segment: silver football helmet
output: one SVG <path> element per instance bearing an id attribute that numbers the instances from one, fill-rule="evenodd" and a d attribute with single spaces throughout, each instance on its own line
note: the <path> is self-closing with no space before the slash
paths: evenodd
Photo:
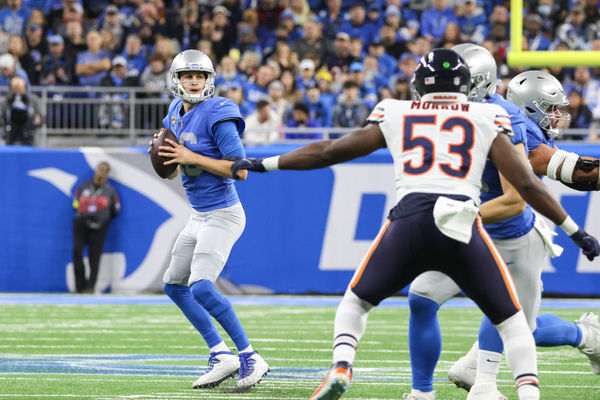
<path id="1" fill-rule="evenodd" d="M 471 74 L 471 90 L 468 95 L 469 101 L 482 102 L 496 91 L 497 81 L 497 67 L 495 59 L 489 51 L 483 47 L 472 43 L 465 43 L 453 46 L 452 49 L 460 55 L 466 62 Z"/>
<path id="2" fill-rule="evenodd" d="M 168 76 L 168 82 L 169 88 L 175 97 L 180 98 L 185 101 L 191 103 L 197 103 L 213 96 L 215 92 L 215 71 L 212 62 L 208 56 L 202 52 L 197 50 L 187 50 L 178 54 L 173 60 Z M 179 76 L 182 71 L 200 71 L 206 73 L 206 79 L 204 88 L 200 94 L 193 94 L 187 93 L 183 87 Z"/>
<path id="3" fill-rule="evenodd" d="M 568 126 L 572 117 L 564 108 L 569 105 L 568 98 L 561 84 L 555 77 L 548 73 L 537 70 L 531 70 L 519 74 L 512 79 L 509 83 L 506 96 L 508 100 L 516 104 L 528 117 L 539 125 L 544 131 L 549 138 L 553 138 L 561 134 Z"/>

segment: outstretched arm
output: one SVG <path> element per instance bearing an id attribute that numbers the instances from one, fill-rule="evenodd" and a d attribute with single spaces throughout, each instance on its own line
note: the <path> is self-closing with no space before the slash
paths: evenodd
<path id="1" fill-rule="evenodd" d="M 234 177 L 240 170 L 248 170 L 259 172 L 281 169 L 294 170 L 303 170 L 318 169 L 367 155 L 378 149 L 386 147 L 384 136 L 377 124 L 369 124 L 365 127 L 354 131 L 338 139 L 315 142 L 280 156 L 270 157 L 265 159 L 243 158 L 236 161 L 231 168 Z"/>
<path id="2" fill-rule="evenodd" d="M 570 187 L 576 190 L 585 191 L 600 190 L 599 160 L 589 157 L 581 157 L 575 153 L 565 151 L 551 147 L 545 144 L 541 145 L 529 153 L 529 159 L 535 173 L 541 175 L 546 175 L 553 180 L 557 180 Z"/>
<path id="3" fill-rule="evenodd" d="M 575 243 L 579 246 L 590 261 L 600 254 L 600 246 L 595 238 L 589 235 L 570 218 L 562 207 L 553 197 L 517 152 L 507 136 L 503 134 L 498 134 L 492 145 L 490 152 L 490 157 L 498 169 L 520 194 L 523 199 L 539 212 L 548 218 L 565 231 Z"/>

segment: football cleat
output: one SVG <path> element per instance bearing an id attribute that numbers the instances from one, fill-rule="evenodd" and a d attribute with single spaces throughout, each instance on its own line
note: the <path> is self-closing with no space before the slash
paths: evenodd
<path id="1" fill-rule="evenodd" d="M 204 388 L 209 388 L 216 387 L 225 380 L 236 375 L 240 366 L 240 363 L 238 359 L 233 353 L 226 351 L 220 352 L 211 352 L 208 362 L 208 368 L 202 376 L 193 383 L 193 389 Z"/>
<path id="2" fill-rule="evenodd" d="M 588 358 L 592 371 L 596 374 L 600 374 L 600 326 L 598 320 L 598 316 L 592 312 L 587 312 L 574 322 L 582 329 L 582 341 L 578 348 L 580 352 Z"/>
<path id="3" fill-rule="evenodd" d="M 260 382 L 263 377 L 270 371 L 268 364 L 264 360 L 256 351 L 240 353 L 239 358 L 240 361 L 239 366 L 239 379 L 236 387 L 236 391 L 246 391 L 256 384 Z"/>
<path id="4" fill-rule="evenodd" d="M 352 367 L 350 363 L 344 361 L 340 361 L 333 364 L 325 379 L 315 391 L 310 398 L 310 400 L 338 400 L 349 388 L 352 375 Z"/>
<path id="5" fill-rule="evenodd" d="M 476 384 L 472 386 L 467 397 L 467 400 L 508 400 L 508 398 L 498 391 L 495 382 L 489 382 L 491 383 L 480 384 Z"/>
<path id="6" fill-rule="evenodd" d="M 448 377 L 450 381 L 460 388 L 469 391 L 475 383 L 477 368 L 477 349 L 474 350 L 476 343 L 469 352 L 454 363 L 448 371 Z"/>
<path id="7" fill-rule="evenodd" d="M 419 390 L 415 389 L 412 389 L 410 393 L 407 393 L 403 394 L 403 400 L 435 400 L 437 397 L 437 392 L 435 391 L 427 392 L 423 392 Z"/>

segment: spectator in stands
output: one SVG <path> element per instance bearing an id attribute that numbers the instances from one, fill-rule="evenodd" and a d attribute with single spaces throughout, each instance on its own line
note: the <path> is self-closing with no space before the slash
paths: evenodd
<path id="1" fill-rule="evenodd" d="M 22 6 L 22 0 L 7 0 L 7 6 L 1 9 L 0 10 L 0 29 L 8 34 L 23 35 L 26 23 L 31 14 L 31 10 Z"/>
<path id="2" fill-rule="evenodd" d="M 295 104 L 294 103 L 292 117 L 286 124 L 287 127 L 296 128 L 316 128 L 321 127 L 320 122 L 309 117 L 309 113 L 308 106 L 303 103 L 299 102 Z M 309 133 L 285 132 L 285 139 L 322 139 L 322 133 Z"/>
<path id="3" fill-rule="evenodd" d="M 484 37 L 485 26 L 487 22 L 487 18 L 484 12 L 483 8 L 479 7 L 476 0 L 463 0 L 462 11 L 461 16 L 458 16 L 458 24 L 460 28 L 461 37 L 461 41 L 464 42 L 480 43 L 483 41 Z"/>
<path id="4" fill-rule="evenodd" d="M 73 204 L 76 214 L 73 223 L 73 258 L 75 282 L 75 289 L 77 293 L 93 293 L 98 273 L 104 242 L 110 221 L 116 217 L 120 210 L 120 202 L 118 194 L 112 185 L 107 182 L 110 165 L 103 161 L 96 167 L 93 179 L 83 182 L 77 189 L 74 195 Z M 85 269 L 83 261 L 83 251 L 85 246 L 88 246 L 88 253 L 90 271 L 89 279 L 86 279 Z"/>
<path id="5" fill-rule="evenodd" d="M 115 129 L 119 129 L 126 126 L 129 108 L 127 104 L 123 104 L 123 100 L 130 98 L 128 92 L 119 93 L 109 92 L 101 95 L 101 99 L 107 104 L 102 104 L 99 109 L 99 126 L 102 128 L 111 127 Z M 112 61 L 112 68 L 109 74 L 102 79 L 100 86 L 111 87 L 134 87 L 139 86 L 138 76 L 134 75 L 128 74 L 128 64 L 126 59 L 122 56 L 117 56 Z"/>
<path id="6" fill-rule="evenodd" d="M 12 144 L 33 145 L 36 131 L 42 123 L 42 113 L 40 100 L 33 94 L 28 91 L 26 82 L 21 76 L 14 76 L 10 81 L 8 96 L 2 104 L 0 115 L 0 124 L 3 128 L 4 137 L 6 144 Z"/>
<path id="7" fill-rule="evenodd" d="M 252 51 L 246 51 L 242 53 L 240 61 L 238 63 L 238 69 L 244 80 L 248 80 L 255 76 L 257 70 L 260 64 L 260 54 L 256 52 Z M 235 49 L 231 52 L 233 53 L 237 52 L 237 49 Z"/>
<path id="8" fill-rule="evenodd" d="M 176 41 L 173 39 L 161 36 L 159 36 L 156 41 L 154 45 L 154 52 L 158 54 L 166 60 L 172 60 L 179 51 L 179 50 L 175 45 Z M 167 61 L 167 64 L 170 68 L 170 61 Z"/>
<path id="9" fill-rule="evenodd" d="M 201 29 L 199 21 L 199 17 L 198 8 L 194 6 L 186 6 L 181 9 L 181 22 L 177 25 L 173 36 L 178 40 L 181 45 L 181 49 L 185 50 L 193 48 L 194 44 L 201 38 Z"/>
<path id="10" fill-rule="evenodd" d="M 269 31 L 274 31 L 276 27 L 279 23 L 280 16 L 284 9 L 278 1 L 274 0 L 262 0 L 259 4 L 257 10 L 260 27 L 261 26 L 265 27 Z"/>
<path id="11" fill-rule="evenodd" d="M 552 42 L 545 34 L 542 30 L 542 19 L 539 15 L 534 13 L 530 13 L 525 16 L 523 23 L 524 30 L 523 32 L 524 36 L 528 39 L 529 49 L 532 51 L 544 51 L 549 49 L 552 43 Z"/>
<path id="12" fill-rule="evenodd" d="M 294 68 L 298 64 L 297 55 L 291 51 L 291 47 L 284 41 L 277 41 L 274 53 L 270 59 L 278 63 L 281 68 Z"/>
<path id="13" fill-rule="evenodd" d="M 258 100 L 255 111 L 245 118 L 246 129 L 242 138 L 244 145 L 251 145 L 262 144 L 278 140 L 280 135 L 278 129 L 281 125 L 281 120 L 278 114 L 271 107 L 268 100 Z"/>
<path id="14" fill-rule="evenodd" d="M 75 69 L 79 82 L 80 86 L 98 86 L 111 67 L 111 59 L 109 53 L 101 49 L 102 44 L 100 35 L 98 31 L 92 30 L 86 36 L 86 41 L 88 50 L 77 55 L 77 61 Z"/>
<path id="15" fill-rule="evenodd" d="M 13 77 L 18 76 L 24 79 L 28 89 L 30 86 L 29 80 L 25 71 L 17 67 L 17 63 L 13 55 L 7 53 L 0 56 L 0 86 L 9 86 L 10 83 Z"/>
<path id="16" fill-rule="evenodd" d="M 43 62 L 43 66 L 41 76 L 41 85 L 72 85 L 72 76 L 71 74 L 73 67 L 69 65 L 69 60 L 65 53 L 64 39 L 59 35 L 50 35 L 47 39 L 49 46 L 49 54 L 44 57 Z"/>
<path id="17" fill-rule="evenodd" d="M 245 81 L 241 74 L 238 72 L 236 63 L 234 59 L 230 56 L 226 55 L 221 59 L 220 66 L 220 70 L 215 79 L 215 85 L 217 89 L 221 88 L 223 85 L 227 85 L 234 81 L 242 85 L 246 82 Z"/>
<path id="18" fill-rule="evenodd" d="M 10 35 L 8 39 L 8 47 L 6 52 L 12 55 L 17 61 L 17 68 L 23 70 L 22 65 L 26 65 L 29 63 L 34 63 L 31 57 L 28 53 L 27 44 L 26 46 L 25 40 L 22 36 L 14 35 Z"/>
<path id="19" fill-rule="evenodd" d="M 129 72 L 132 76 L 139 76 L 144 69 L 147 65 L 146 57 L 142 50 L 142 41 L 140 37 L 136 34 L 129 34 L 126 39 L 125 48 L 123 51 L 122 56 L 124 56 L 127 62 L 127 68 Z M 165 57 L 164 53 L 162 57 Z"/>
<path id="20" fill-rule="evenodd" d="M 458 23 L 458 19 L 453 9 L 448 6 L 448 0 L 433 0 L 432 6 L 423 12 L 421 16 L 420 26 L 421 30 L 421 35 L 430 39 L 430 41 L 438 42 L 442 38 L 447 24 L 450 23 Z"/>
<path id="21" fill-rule="evenodd" d="M 365 103 L 369 109 L 373 108 L 375 106 L 377 99 L 377 91 L 375 87 L 369 83 L 365 82 L 364 67 L 363 63 L 359 62 L 354 62 L 349 69 L 349 73 L 348 80 L 356 83 L 359 89 L 359 96 Z"/>
<path id="22" fill-rule="evenodd" d="M 322 23 L 322 27 L 323 33 L 328 39 L 333 40 L 334 38 L 340 30 L 341 25 L 344 20 L 344 14 L 341 9 L 342 5 L 342 0 L 326 0 L 326 9 L 321 11 L 318 15 Z"/>
<path id="23" fill-rule="evenodd" d="M 353 58 L 354 61 L 359 62 L 361 61 L 364 55 L 363 46 L 363 42 L 361 38 L 357 37 L 353 37 L 350 41 L 350 54 Z"/>
<path id="24" fill-rule="evenodd" d="M 26 29 L 26 33 L 25 37 L 29 55 L 31 59 L 31 62 L 22 66 L 27 73 L 30 81 L 32 85 L 39 85 L 41 76 L 42 64 L 42 59 L 48 52 L 47 42 L 43 38 L 43 33 L 41 27 L 34 24 L 29 24 Z"/>
<path id="25" fill-rule="evenodd" d="M 247 51 L 251 51 L 261 55 L 261 49 L 258 43 L 254 28 L 248 24 L 244 23 L 239 26 L 238 31 L 238 39 L 235 46 L 242 54 Z"/>
<path id="26" fill-rule="evenodd" d="M 403 28 L 402 23 L 402 19 L 401 12 L 399 7 L 395 5 L 389 5 L 385 10 L 383 21 L 387 24 L 392 26 L 401 36 L 403 36 L 400 31 Z M 403 37 L 404 41 L 410 39 L 410 37 Z"/>
<path id="27" fill-rule="evenodd" d="M 270 83 L 268 90 L 269 98 L 269 102 L 272 109 L 277 114 L 280 121 L 283 121 L 285 111 L 289 107 L 290 103 L 285 99 L 284 94 L 284 88 L 282 82 L 275 80 Z"/>
<path id="28" fill-rule="evenodd" d="M 99 32 L 102 39 L 102 50 L 104 50 L 111 54 L 118 54 L 120 51 L 119 44 L 116 39 L 112 32 L 108 29 L 102 28 Z"/>
<path id="29" fill-rule="evenodd" d="M 366 22 L 366 12 L 364 4 L 361 2 L 355 2 L 351 7 L 348 15 L 348 19 L 341 24 L 340 31 L 348 33 L 351 38 L 361 38 L 363 45 L 368 45 L 374 39 L 377 34 L 376 27 Z"/>
<path id="30" fill-rule="evenodd" d="M 328 127 L 332 126 L 332 105 L 322 98 L 320 88 L 316 81 L 306 88 L 306 93 L 302 102 L 307 105 L 309 112 L 309 117 L 319 121 L 321 126 Z"/>
<path id="31" fill-rule="evenodd" d="M 89 28 L 83 25 L 83 21 L 78 12 L 81 7 L 77 0 L 63 0 L 60 2 L 56 2 L 55 4 L 49 12 L 47 18 L 48 30 L 54 33 L 62 33 L 61 29 L 66 26 L 68 22 L 77 21 L 81 23 L 84 28 Z M 83 32 L 87 34 L 87 29 Z"/>
<path id="32" fill-rule="evenodd" d="M 254 109 L 258 100 L 268 100 L 268 86 L 274 78 L 273 69 L 267 65 L 261 65 L 258 69 L 255 80 L 252 82 L 248 82 L 245 84 L 244 91 L 245 99 L 250 107 Z"/>
<path id="33" fill-rule="evenodd" d="M 30 16 L 27 21 L 26 26 L 30 24 L 35 24 L 41 27 L 43 32 L 46 33 L 48 29 L 46 17 L 42 10 L 40 9 L 32 9 L 31 15 Z"/>
<path id="34" fill-rule="evenodd" d="M 295 76 L 292 70 L 283 68 L 279 79 L 284 87 L 284 96 L 287 101 L 291 104 L 301 101 L 303 94 L 297 89 Z M 288 120 L 284 118 L 284 123 Z"/>
<path id="35" fill-rule="evenodd" d="M 377 34 L 384 22 L 379 3 L 373 2 L 367 6 L 366 13 L 366 23 L 372 25 L 374 30 Z"/>
<path id="36" fill-rule="evenodd" d="M 585 129 L 589 128 L 593 120 L 593 116 L 592 112 L 583 99 L 581 92 L 575 89 L 572 89 L 569 94 L 569 102 L 568 111 L 571 116 L 571 122 L 569 128 L 578 129 Z M 581 140 L 586 139 L 586 135 L 582 136 L 575 136 L 573 139 Z"/>
<path id="37" fill-rule="evenodd" d="M 148 60 L 149 64 L 142 73 L 140 79 L 140 84 L 147 90 L 146 97 L 159 98 L 165 101 L 169 99 L 169 91 L 167 85 L 168 70 L 166 67 L 166 62 L 160 54 L 152 53 Z M 152 129 L 158 129 L 162 124 L 162 117 L 167 114 L 168 108 L 168 103 L 162 104 L 154 104 L 151 114 L 142 118 L 144 126 Z M 147 108 L 143 108 L 143 112 L 148 112 Z"/>
<path id="38" fill-rule="evenodd" d="M 288 33 L 288 36 L 286 41 L 289 45 L 302 37 L 302 29 L 296 24 L 293 13 L 289 10 L 284 10 L 280 16 L 280 24 L 285 28 Z"/>
<path id="39" fill-rule="evenodd" d="M 230 16 L 231 14 L 228 9 L 222 6 L 216 6 L 212 12 L 212 19 L 214 27 L 211 38 L 217 61 L 223 57 L 235 43 L 236 37 L 235 25 L 231 23 Z"/>
<path id="40" fill-rule="evenodd" d="M 560 25 L 556 28 L 554 46 L 559 42 L 563 42 L 567 44 L 571 50 L 582 50 L 587 49 L 587 42 L 595 37 L 597 33 L 596 30 L 597 26 L 586 23 L 583 6 L 579 5 L 575 5 L 570 11 L 564 23 Z"/>
<path id="41" fill-rule="evenodd" d="M 398 77 L 393 84 L 393 88 L 394 98 L 400 100 L 411 100 L 412 97 L 408 78 L 404 77 Z"/>
<path id="42" fill-rule="evenodd" d="M 238 106 L 241 114 L 244 118 L 252 112 L 253 112 L 254 108 L 247 103 L 244 98 L 242 85 L 237 82 L 233 81 L 227 85 L 225 89 L 225 93 L 224 97 L 232 99 Z"/>
<path id="43" fill-rule="evenodd" d="M 393 74 L 397 67 L 397 60 L 386 52 L 382 41 L 378 37 L 367 47 L 367 55 L 377 58 L 378 62 L 379 73 L 381 76 L 388 77 Z"/>
<path id="44" fill-rule="evenodd" d="M 325 69 L 321 69 L 316 75 L 315 78 L 319 86 L 320 92 L 320 96 L 323 101 L 327 103 L 328 107 L 332 110 L 334 105 L 337 98 L 337 93 L 334 93 L 331 87 L 331 84 L 333 80 L 332 74 Z"/>
<path id="45" fill-rule="evenodd" d="M 363 102 L 359 96 L 359 86 L 355 81 L 349 80 L 344 83 L 342 94 L 338 98 L 338 100 L 333 112 L 333 123 L 335 127 L 356 128 L 360 127 L 365 122 L 371 108 Z"/>
<path id="46" fill-rule="evenodd" d="M 600 80 L 592 77 L 590 68 L 581 66 L 574 69 L 573 79 L 571 82 L 564 85 L 565 92 L 569 93 L 575 90 L 582 96 L 585 104 L 593 111 L 597 109 L 600 110 Z"/>
<path id="47" fill-rule="evenodd" d="M 379 102 L 385 99 L 394 99 L 394 94 L 392 90 L 388 87 L 382 87 L 378 93 L 378 102 Z"/>
<path id="48" fill-rule="evenodd" d="M 303 27 L 309 19 L 309 17 L 311 10 L 306 0 L 290 0 L 289 7 L 288 9 L 291 11 L 294 17 L 295 23 Z"/>
<path id="49" fill-rule="evenodd" d="M 328 69 L 331 69 L 332 67 L 337 66 L 343 69 L 347 68 L 354 60 L 354 57 L 350 55 L 350 37 L 348 33 L 344 32 L 338 32 L 335 37 L 333 48 L 333 52 L 328 54 L 323 61 L 323 65 L 327 66 Z"/>
<path id="50" fill-rule="evenodd" d="M 504 26 L 504 31 L 508 32 L 510 28 L 510 22 L 509 11 L 506 5 L 502 3 L 493 6 L 493 10 L 489 16 L 488 23 L 485 28 L 483 32 L 483 37 L 486 38 L 491 35 L 494 25 L 500 24 Z"/>
<path id="51" fill-rule="evenodd" d="M 327 38 L 323 36 L 321 25 L 315 16 L 311 16 L 306 22 L 303 27 L 303 36 L 292 43 L 292 51 L 298 55 L 298 59 L 300 60 L 308 58 L 323 60 L 325 56 L 333 51 L 332 46 Z"/>
<path id="52" fill-rule="evenodd" d="M 311 59 L 306 58 L 300 62 L 298 70 L 299 74 L 296 78 L 296 86 L 298 90 L 302 92 L 302 95 L 304 95 L 306 88 L 316 82 L 314 77 L 315 73 L 315 62 Z"/>
<path id="53" fill-rule="evenodd" d="M 385 52 L 397 60 L 402 54 L 408 50 L 405 42 L 398 42 L 395 29 L 390 25 L 384 24 L 380 30 L 381 40 L 385 48 Z"/>
<path id="54" fill-rule="evenodd" d="M 119 51 L 122 47 L 125 36 L 125 31 L 124 27 L 118 7 L 113 4 L 109 4 L 105 10 L 104 18 L 103 22 L 100 27 L 102 29 L 106 29 L 112 33 L 118 45 Z"/>
<path id="55" fill-rule="evenodd" d="M 377 57 L 366 55 L 363 60 L 364 72 L 364 82 L 367 87 L 374 88 L 377 93 L 382 86 L 387 86 L 389 78 L 380 74 L 379 70 L 378 61 Z"/>
<path id="56" fill-rule="evenodd" d="M 198 41 L 196 45 L 196 49 L 201 51 L 209 57 L 214 65 L 218 62 L 216 62 L 216 57 L 213 50 L 213 41 L 212 43 L 209 39 L 205 39 L 203 38 Z M 167 40 L 172 43 L 170 39 L 160 37 L 158 40 Z"/>
<path id="57" fill-rule="evenodd" d="M 460 35 L 460 29 L 457 23 L 448 23 L 445 28 L 444 33 L 441 40 L 436 44 L 436 47 L 443 48 L 448 48 L 450 49 L 461 42 Z"/>

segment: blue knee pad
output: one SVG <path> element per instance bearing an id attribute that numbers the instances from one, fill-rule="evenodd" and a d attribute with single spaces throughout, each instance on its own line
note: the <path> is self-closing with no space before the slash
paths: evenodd
<path id="1" fill-rule="evenodd" d="M 218 331 L 214 325 L 210 316 L 203 307 L 200 306 L 197 301 L 193 298 L 189 288 L 183 285 L 176 285 L 164 283 L 164 291 L 180 309 L 186 317 L 199 332 L 203 337 L 209 348 L 213 347 L 223 341 Z"/>
<path id="2" fill-rule="evenodd" d="M 249 341 L 243 328 L 228 299 L 221 295 L 216 289 L 213 282 L 206 280 L 200 280 L 191 285 L 191 292 L 195 299 L 211 316 L 215 318 L 228 334 L 235 344 L 238 350 L 242 350 L 246 348 L 250 345 Z"/>
<path id="3" fill-rule="evenodd" d="M 433 391 L 433 379 L 435 367 L 439 359 L 441 352 L 442 339 L 437 314 L 440 306 L 437 302 L 409 292 L 408 299 L 410 309 L 409 328 L 409 344 L 412 375 L 412 388 L 425 392 Z"/>

